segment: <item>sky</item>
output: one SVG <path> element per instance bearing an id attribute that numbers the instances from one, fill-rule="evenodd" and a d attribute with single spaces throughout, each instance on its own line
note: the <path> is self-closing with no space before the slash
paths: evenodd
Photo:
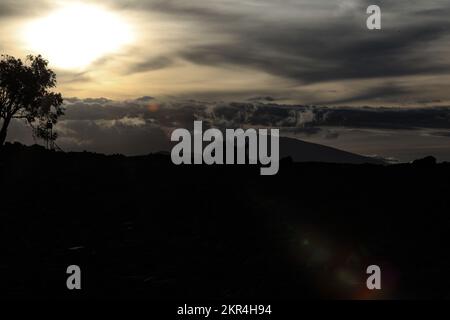
<path id="1" fill-rule="evenodd" d="M 193 118 L 203 118 L 211 125 L 280 126 L 284 134 L 363 154 L 394 158 L 405 161 L 431 153 L 443 160 L 450 160 L 449 144 L 450 68 L 450 4 L 448 0 L 410 1 L 384 0 L 140 0 L 108 0 L 100 1 L 0 0 L 0 53 L 22 57 L 31 54 L 43 54 L 58 75 L 58 90 L 66 97 L 67 113 L 59 125 L 61 145 L 70 150 L 85 149 L 108 153 L 121 152 L 129 154 L 145 153 L 165 147 L 160 138 L 177 126 L 188 126 Z M 367 6 L 378 4 L 382 11 L 382 30 L 367 30 Z M 10 135 L 11 140 L 31 141 L 21 123 L 15 123 Z M 330 121 L 322 114 L 342 116 L 339 121 Z M 261 121 L 257 116 L 262 114 L 269 120 Z"/>

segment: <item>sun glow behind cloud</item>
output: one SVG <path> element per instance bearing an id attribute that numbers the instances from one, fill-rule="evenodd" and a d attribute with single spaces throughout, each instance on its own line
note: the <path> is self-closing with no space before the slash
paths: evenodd
<path id="1" fill-rule="evenodd" d="M 279 1 L 263 0 L 172 1 L 132 0 L 24 0 L 18 1 L 0 0 L 0 53 L 24 58 L 28 54 L 42 54 L 58 74 L 58 89 L 66 95 L 85 98 L 102 96 L 122 100 L 144 95 L 220 100 L 239 100 L 260 96 L 270 96 L 287 103 L 330 105 L 393 105 L 398 106 L 432 104 L 449 105 L 450 93 L 445 86 L 449 79 L 450 35 L 449 22 L 445 15 L 448 0 L 429 0 L 426 4 L 416 1 L 407 5 L 397 1 L 385 4 L 383 8 L 385 31 L 372 33 L 365 27 L 366 9 L 360 0 L 331 1 L 325 0 Z"/>
<path id="2" fill-rule="evenodd" d="M 25 46 L 36 54 L 41 54 L 51 61 L 52 65 L 60 69 L 75 70 L 80 70 L 85 68 L 95 61 L 109 54 L 117 52 L 125 46 L 131 44 L 134 39 L 134 33 L 130 24 L 119 15 L 100 6 L 81 4 L 65 4 L 45 17 L 39 18 L 26 24 L 22 31 L 22 37 Z"/>

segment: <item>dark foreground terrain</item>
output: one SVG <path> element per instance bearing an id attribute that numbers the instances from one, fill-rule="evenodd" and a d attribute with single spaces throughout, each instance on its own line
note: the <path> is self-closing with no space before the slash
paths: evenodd
<path id="1" fill-rule="evenodd" d="M 0 163 L 0 296 L 12 298 L 73 298 L 218 299 L 383 298 L 450 298 L 450 205 L 450 164 L 435 164 L 431 161 L 391 166 L 305 163 L 296 164 L 284 159 L 277 177 L 259 177 L 259 167 L 178 167 L 171 165 L 169 156 L 157 155 L 142 157 L 105 156 L 86 153 L 54 153 L 39 148 L 8 145 L 2 153 Z M 376 293 L 366 290 L 366 268 L 373 263 L 382 268 L 382 290 Z M 66 268 L 74 263 L 82 268 L 82 291 L 74 292 L 66 289 Z"/>

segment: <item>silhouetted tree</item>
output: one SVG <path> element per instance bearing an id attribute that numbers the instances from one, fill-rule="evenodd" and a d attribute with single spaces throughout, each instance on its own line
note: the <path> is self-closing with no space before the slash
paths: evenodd
<path id="1" fill-rule="evenodd" d="M 56 140 L 57 134 L 46 129 L 57 123 L 58 118 L 64 114 L 62 94 L 52 92 L 51 89 L 56 87 L 56 75 L 52 70 L 48 68 L 48 62 L 39 55 L 35 56 L 29 55 L 25 61 L 6 55 L 2 55 L 0 61 L 0 117 L 3 121 L 0 131 L 0 149 L 3 145 L 7 136 L 8 127 L 13 119 L 23 119 L 32 127 L 34 136 L 49 140 Z"/>

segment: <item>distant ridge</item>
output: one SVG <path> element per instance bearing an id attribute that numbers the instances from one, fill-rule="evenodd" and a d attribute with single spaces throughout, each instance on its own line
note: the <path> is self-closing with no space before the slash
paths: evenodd
<path id="1" fill-rule="evenodd" d="M 280 159 L 291 157 L 293 162 L 310 162 L 333 163 L 362 164 L 375 164 L 382 165 L 387 163 L 380 159 L 376 158 L 367 157 L 323 145 L 311 143 L 292 138 L 280 137 Z M 44 147 L 37 145 L 27 147 L 18 143 L 7 143 L 5 146 L 4 151 L 32 154 L 41 153 L 46 151 Z M 156 154 L 170 157 L 170 151 L 164 150 Z M 79 152 L 68 152 L 68 154 L 83 154 Z M 107 156 L 100 154 L 96 154 L 96 156 Z M 115 154 L 114 156 L 122 156 L 124 155 Z"/>
<path id="2" fill-rule="evenodd" d="M 291 157 L 294 162 L 313 162 L 336 163 L 361 164 L 386 164 L 385 162 L 379 159 L 363 156 L 322 145 L 307 142 L 296 139 L 284 137 L 280 137 L 280 159 L 284 158 Z"/>

